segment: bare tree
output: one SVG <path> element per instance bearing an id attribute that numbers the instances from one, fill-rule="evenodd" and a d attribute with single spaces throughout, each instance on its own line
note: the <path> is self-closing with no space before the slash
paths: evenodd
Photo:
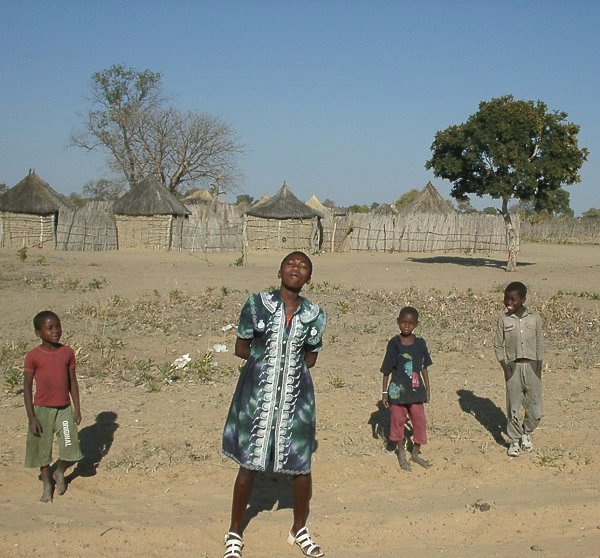
<path id="1" fill-rule="evenodd" d="M 209 115 L 181 111 L 168 105 L 161 92 L 160 74 L 147 70 L 139 71 L 117 64 L 92 76 L 92 105 L 86 116 L 84 130 L 72 135 L 72 145 L 90 150 L 103 149 L 109 153 L 108 163 L 111 169 L 123 175 L 131 188 L 149 173 L 155 176 L 173 193 L 180 193 L 188 186 L 204 183 L 217 195 L 230 191 L 239 177 L 236 157 L 244 151 L 232 128 L 220 119 Z"/>

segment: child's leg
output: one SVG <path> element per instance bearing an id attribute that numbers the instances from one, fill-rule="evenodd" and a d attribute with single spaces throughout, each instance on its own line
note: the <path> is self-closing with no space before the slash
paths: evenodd
<path id="1" fill-rule="evenodd" d="M 56 465 L 55 471 L 52 476 L 56 484 L 56 490 L 59 495 L 63 495 L 66 491 L 65 470 L 75 463 L 73 462 L 59 459 Z"/>
<path id="2" fill-rule="evenodd" d="M 230 527 L 229 531 L 242 535 L 242 523 L 257 472 L 240 467 L 236 479 L 234 486 L 232 506 Z"/>
<path id="3" fill-rule="evenodd" d="M 295 544 L 299 546 L 305 556 L 320 557 L 324 555 L 322 549 L 311 537 L 306 527 L 306 522 L 308 517 L 310 500 L 312 496 L 312 477 L 310 473 L 303 475 L 297 475 L 293 477 L 293 482 L 292 486 L 294 506 L 294 521 L 288 537 L 288 543 L 293 545 Z"/>
<path id="4" fill-rule="evenodd" d="M 399 464 L 402 469 L 407 471 L 411 470 L 410 463 L 407 461 L 404 449 L 405 436 L 404 431 L 407 419 L 408 419 L 408 410 L 406 406 L 402 405 L 396 405 L 392 404 L 390 407 L 390 440 L 397 443 L 397 455 Z"/>
<path id="5" fill-rule="evenodd" d="M 422 445 L 427 443 L 426 422 L 424 403 L 416 403 L 409 406 L 408 410 L 413 428 L 413 449 L 411 455 L 411 460 L 425 468 L 429 468 L 431 464 L 420 456 L 421 446 Z"/>
<path id="6" fill-rule="evenodd" d="M 310 500 L 312 496 L 312 477 L 310 473 L 305 475 L 298 475 L 293 478 L 293 483 L 292 481 L 294 522 L 291 530 L 292 534 L 296 534 L 298 530 L 305 526 L 308 517 Z"/>
<path id="7" fill-rule="evenodd" d="M 42 495 L 40 498 L 40 502 L 51 502 L 53 498 L 52 499 L 52 494 L 51 469 L 49 464 L 45 466 L 40 467 L 40 473 L 43 484 L 43 490 Z"/>
<path id="8" fill-rule="evenodd" d="M 532 367 L 538 364 L 536 362 L 527 363 L 523 372 L 525 391 L 523 398 L 523 404 L 525 411 L 523 429 L 525 434 L 531 434 L 539 424 L 542 416 L 542 381 L 535 373 Z"/>
<path id="9" fill-rule="evenodd" d="M 508 363 L 513 371 L 512 375 L 506 382 L 507 418 L 507 432 L 509 440 L 509 444 L 519 443 L 520 439 L 523 434 L 523 430 L 519 418 L 519 413 L 523 398 L 523 387 L 521 368 L 524 363 Z"/>

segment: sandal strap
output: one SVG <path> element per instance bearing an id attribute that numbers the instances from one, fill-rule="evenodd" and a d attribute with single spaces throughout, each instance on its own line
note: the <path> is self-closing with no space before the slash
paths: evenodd
<path id="1" fill-rule="evenodd" d="M 293 540 L 300 548 L 304 555 L 313 558 L 319 558 L 324 555 L 318 544 L 315 543 L 310 536 L 307 528 L 303 526 L 296 534 Z"/>
<path id="2" fill-rule="evenodd" d="M 230 531 L 225 536 L 224 542 L 225 546 L 225 551 L 224 558 L 241 558 L 244 545 L 242 537 L 238 534 Z"/>

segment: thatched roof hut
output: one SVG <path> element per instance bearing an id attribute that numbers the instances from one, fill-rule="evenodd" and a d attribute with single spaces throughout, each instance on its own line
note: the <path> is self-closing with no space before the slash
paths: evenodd
<path id="1" fill-rule="evenodd" d="M 189 194 L 181 200 L 185 204 L 191 205 L 203 203 L 209 203 L 214 202 L 215 198 L 206 188 L 201 188 Z"/>
<path id="2" fill-rule="evenodd" d="M 54 248 L 56 244 L 56 232 L 60 212 L 72 209 L 71 204 L 60 194 L 53 189 L 34 172 L 30 170 L 27 176 L 13 187 L 6 191 L 0 199 L 0 246 L 11 247 L 50 246 Z"/>
<path id="3" fill-rule="evenodd" d="M 399 211 L 393 206 L 389 204 L 385 203 L 378 205 L 375 209 L 374 209 L 372 213 L 376 215 L 398 215 Z"/>
<path id="4" fill-rule="evenodd" d="M 183 221 L 191 212 L 176 196 L 169 191 L 152 176 L 148 176 L 113 204 L 113 208 L 117 230 L 119 248 L 181 249 Z"/>
<path id="5" fill-rule="evenodd" d="M 319 214 L 323 216 L 328 210 L 328 208 L 322 204 L 315 194 L 314 193 L 308 201 L 307 199 L 306 205 L 312 208 L 318 212 L 319 212 Z"/>
<path id="6" fill-rule="evenodd" d="M 283 249 L 317 251 L 320 243 L 320 213 L 302 202 L 295 196 L 284 182 L 277 194 L 263 203 L 255 205 L 246 211 L 243 230 L 244 246 L 257 249 Z"/>
<path id="7" fill-rule="evenodd" d="M 284 182 L 277 194 L 265 202 L 254 206 L 247 211 L 247 215 L 269 219 L 285 220 L 290 219 L 310 219 L 320 216 L 318 212 L 305 204 L 295 196 Z"/>
<path id="8" fill-rule="evenodd" d="M 271 199 L 271 198 L 268 193 L 264 193 L 262 197 L 251 205 L 254 207 L 255 207 L 263 204 Z"/>
<path id="9" fill-rule="evenodd" d="M 166 188 L 153 176 L 149 175 L 140 182 L 115 202 L 113 209 L 114 213 L 118 215 L 138 216 L 171 215 L 185 216 L 191 213 L 180 200 Z"/>
<path id="10" fill-rule="evenodd" d="M 450 214 L 455 213 L 455 209 L 450 201 L 445 199 L 429 181 L 416 199 L 402 208 L 399 214 L 403 216 L 420 213 L 435 214 Z"/>

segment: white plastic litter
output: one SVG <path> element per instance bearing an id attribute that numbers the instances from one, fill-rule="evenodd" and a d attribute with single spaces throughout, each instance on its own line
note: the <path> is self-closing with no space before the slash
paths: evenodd
<path id="1" fill-rule="evenodd" d="M 234 328 L 234 324 L 229 324 L 222 327 L 222 331 L 225 332 L 229 331 Z"/>
<path id="2" fill-rule="evenodd" d="M 213 350 L 215 353 L 228 352 L 228 350 L 225 344 L 216 344 L 213 346 Z"/>
<path id="3" fill-rule="evenodd" d="M 175 369 L 182 369 L 186 368 L 191 360 L 192 360 L 189 354 L 184 354 L 173 362 L 171 366 Z"/>

